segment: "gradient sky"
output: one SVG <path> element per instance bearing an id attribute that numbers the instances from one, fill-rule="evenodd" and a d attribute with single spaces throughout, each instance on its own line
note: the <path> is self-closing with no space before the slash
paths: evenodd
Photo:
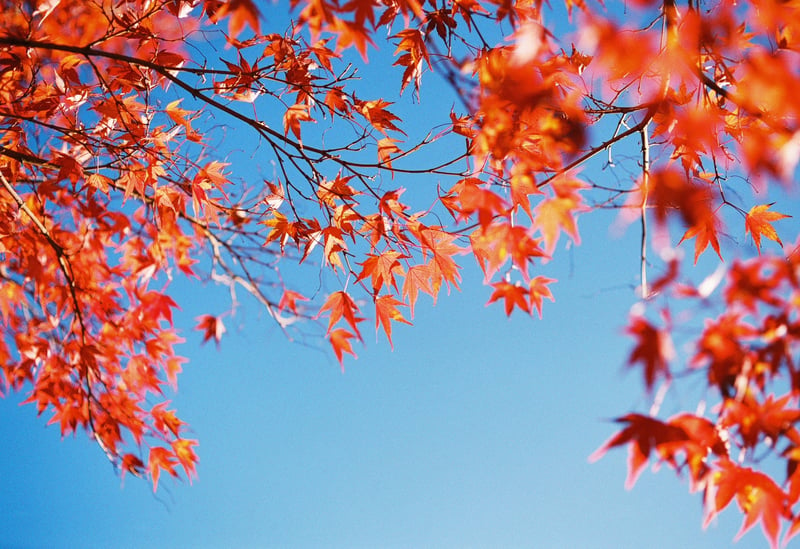
<path id="1" fill-rule="evenodd" d="M 650 548 L 715 548 L 731 546 L 742 517 L 732 506 L 704 531 L 701 499 L 669 470 L 644 473 L 632 491 L 624 490 L 627 451 L 615 449 L 595 464 L 586 459 L 616 430 L 611 418 L 650 407 L 638 373 L 624 368 L 632 341 L 622 334 L 629 311 L 637 302 L 639 232 L 634 225 L 621 235 L 613 229 L 615 211 L 581 217 L 581 246 L 559 242 L 556 259 L 535 272 L 558 279 L 555 303 L 545 302 L 543 320 L 516 315 L 506 319 L 501 305 L 484 306 L 491 293 L 473 259 L 464 256 L 463 291 L 442 294 L 436 306 L 421 296 L 412 327 L 395 325 L 393 351 L 383 336 L 376 341 L 365 326 L 366 347 L 355 347 L 359 360 L 346 359 L 344 374 L 324 345 L 291 343 L 253 302 L 226 319 L 228 330 L 218 351 L 190 329 L 200 313 L 223 313 L 230 305 L 225 289 L 178 280 L 171 289 L 182 309 L 174 317 L 187 341 L 180 349 L 189 359 L 172 402 L 199 442 L 199 477 L 192 484 L 163 477 L 156 495 L 147 481 L 117 477 L 102 452 L 82 435 L 65 439 L 16 394 L 0 401 L 0 548 L 252 547 L 331 548 L 415 547 Z M 672 391 L 662 407 L 661 418 L 695 404 L 691 382 Z M 754 250 L 742 233 L 723 241 L 725 257 Z M 741 549 L 767 546 L 758 526 L 735 545 Z M 374 86 L 387 86 L 387 98 L 411 105 L 411 94 L 397 98 L 398 79 L 387 83 L 375 78 Z M 423 91 L 422 104 L 449 108 L 454 99 Z M 796 200 L 776 210 L 800 217 Z M 713 262 L 700 262 L 701 277 L 713 271 Z"/>

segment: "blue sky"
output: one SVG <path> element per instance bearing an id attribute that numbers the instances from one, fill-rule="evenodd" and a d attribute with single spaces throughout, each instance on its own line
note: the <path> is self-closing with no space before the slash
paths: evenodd
<path id="1" fill-rule="evenodd" d="M 180 349 L 189 359 L 172 402 L 199 442 L 199 477 L 192 485 L 163 478 L 155 495 L 148 483 L 130 477 L 121 482 L 100 450 L 82 436 L 65 439 L 16 394 L 0 400 L 0 548 L 251 547 L 365 547 L 708 548 L 730 546 L 742 519 L 733 506 L 703 531 L 701 499 L 669 470 L 643 474 L 633 491 L 625 491 L 626 451 L 615 450 L 595 464 L 586 459 L 616 430 L 610 419 L 631 411 L 646 412 L 650 404 L 637 373 L 624 368 L 632 342 L 622 334 L 630 308 L 637 302 L 639 235 L 634 226 L 621 236 L 611 231 L 616 212 L 599 212 L 580 218 L 582 245 L 569 247 L 562 238 L 554 261 L 534 271 L 556 279 L 555 303 L 545 302 L 543 319 L 504 315 L 502 305 L 484 306 L 491 294 L 472 258 L 464 257 L 463 290 L 441 295 L 435 308 L 422 296 L 412 326 L 394 326 L 394 349 L 364 328 L 367 347 L 356 347 L 359 360 L 347 360 L 344 374 L 324 343 L 291 343 L 254 303 L 246 303 L 226 323 L 228 330 L 218 351 L 190 330 L 199 314 L 224 312 L 231 305 L 225 289 L 178 280 L 171 288 L 182 309 L 174 317 L 187 341 Z M 662 409 L 662 418 L 696 403 L 691 390 L 671 392 Z M 455 101 L 424 88 L 436 82 L 423 80 L 422 104 L 448 109 Z M 740 548 L 766 546 L 758 526 L 736 544 Z M 398 79 L 369 82 L 392 87 L 386 97 L 411 105 L 411 94 L 397 99 Z M 722 245 L 727 258 L 748 240 L 740 231 Z M 701 276 L 713 271 L 713 262 L 700 261 Z M 776 210 L 800 215 L 796 202 Z M 602 179 L 603 174 L 588 169 L 585 174 Z M 254 172 L 270 172 L 269 165 L 260 165 Z"/>

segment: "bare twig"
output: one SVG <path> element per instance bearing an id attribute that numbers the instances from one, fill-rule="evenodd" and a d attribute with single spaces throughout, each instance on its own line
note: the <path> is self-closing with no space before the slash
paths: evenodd
<path id="1" fill-rule="evenodd" d="M 645 299 L 649 298 L 649 292 L 647 280 L 647 217 L 646 212 L 648 205 L 648 199 L 650 180 L 650 153 L 649 130 L 649 120 L 644 123 L 640 131 L 642 142 L 642 196 L 640 209 L 641 229 L 641 251 L 640 256 L 641 266 L 641 297 Z"/>

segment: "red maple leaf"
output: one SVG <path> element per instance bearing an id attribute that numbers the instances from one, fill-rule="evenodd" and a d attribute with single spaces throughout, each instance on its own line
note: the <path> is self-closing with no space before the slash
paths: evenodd
<path id="1" fill-rule="evenodd" d="M 782 518 L 789 518 L 787 507 L 787 496 L 773 480 L 764 474 L 747 467 L 739 466 L 727 458 L 719 461 L 719 468 L 708 488 L 712 497 L 705 498 L 711 502 L 707 510 L 706 525 L 735 498 L 739 507 L 745 515 L 741 528 L 735 539 L 739 539 L 759 520 L 772 549 L 777 549 L 781 526 L 780 522 Z"/>
<path id="2" fill-rule="evenodd" d="M 637 316 L 632 318 L 626 332 L 637 339 L 637 343 L 630 355 L 628 360 L 629 366 L 641 361 L 644 367 L 644 373 L 645 385 L 648 390 L 652 389 L 657 377 L 661 376 L 666 378 L 670 378 L 669 361 L 674 357 L 674 352 L 668 332 L 656 328 L 642 317 Z"/>
<path id="3" fill-rule="evenodd" d="M 491 284 L 495 289 L 486 305 L 493 303 L 501 298 L 505 300 L 505 312 L 507 316 L 510 316 L 515 306 L 530 314 L 531 310 L 528 298 L 530 290 L 519 284 L 512 284 L 505 281 Z"/>
<path id="4" fill-rule="evenodd" d="M 202 344 L 213 338 L 218 346 L 226 329 L 220 317 L 207 314 L 205 314 L 195 318 L 198 323 L 195 327 L 196 330 L 204 331 Z"/>

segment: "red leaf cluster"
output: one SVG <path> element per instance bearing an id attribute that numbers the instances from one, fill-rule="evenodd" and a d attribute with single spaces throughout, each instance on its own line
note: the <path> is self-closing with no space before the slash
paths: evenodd
<path id="1" fill-rule="evenodd" d="M 773 546 L 785 522 L 790 538 L 800 527 L 800 438 L 797 434 L 800 262 L 794 225 L 781 191 L 793 182 L 800 155 L 800 78 L 795 57 L 800 49 L 800 9 L 794 3 L 722 2 L 711 5 L 639 2 L 625 11 L 569 0 L 562 7 L 543 2 L 292 0 L 290 29 L 271 29 L 253 0 L 163 0 L 30 2 L 10 0 L 0 11 L 0 390 L 21 392 L 65 434 L 86 431 L 121 472 L 150 477 L 155 487 L 163 474 L 195 476 L 197 442 L 184 438 L 186 426 L 165 401 L 182 368 L 170 283 L 178 276 L 227 286 L 232 311 L 195 318 L 204 341 L 222 342 L 225 315 L 235 313 L 240 291 L 248 293 L 290 338 L 306 328 L 327 339 L 341 367 L 368 316 L 389 340 L 423 293 L 433 300 L 462 284 L 463 255 L 472 255 L 505 312 L 541 313 L 544 299 L 554 299 L 544 262 L 559 260 L 560 247 L 582 244 L 578 222 L 596 232 L 604 209 L 618 210 L 641 234 L 637 273 L 620 272 L 644 291 L 625 332 L 635 340 L 627 364 L 642 371 L 646 393 L 656 399 L 650 415 L 631 413 L 621 417 L 622 429 L 600 450 L 629 445 L 631 483 L 651 457 L 689 474 L 694 487 L 705 489 L 709 517 L 735 500 L 745 517 L 743 532 L 759 520 Z M 686 412 L 662 422 L 656 412 L 669 387 L 687 377 L 699 380 L 712 403 L 710 416 Z M 361 74 L 371 49 L 384 49 L 394 60 L 374 55 L 379 71 L 402 92 L 413 84 L 415 101 L 391 103 Z M 693 238 L 695 265 L 737 256 L 703 280 L 674 248 Z M 437 72 L 444 83 L 434 93 L 453 93 L 446 110 L 426 110 L 427 74 Z M 786 479 L 771 479 L 757 458 L 761 450 L 786 464 Z M 549 17 L 564 6 L 571 18 Z M 666 272 L 648 285 L 648 271 Z"/>

